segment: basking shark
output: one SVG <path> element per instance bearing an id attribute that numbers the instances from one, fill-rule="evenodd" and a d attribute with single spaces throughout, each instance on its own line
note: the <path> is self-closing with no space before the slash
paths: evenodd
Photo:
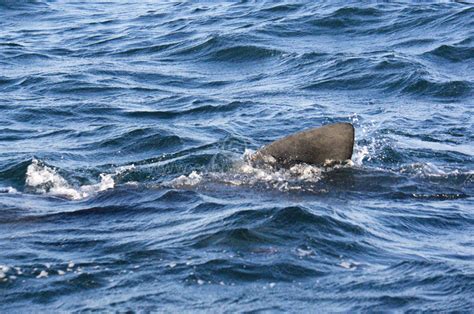
<path id="1" fill-rule="evenodd" d="M 277 140 L 265 146 L 259 150 L 253 155 L 252 160 L 275 163 L 284 167 L 288 167 L 298 163 L 304 163 L 316 165 L 331 165 L 335 163 L 341 163 L 351 159 L 353 151 L 355 131 L 353 125 L 349 123 L 335 123 L 316 128 L 307 129 L 302 131 Z"/>

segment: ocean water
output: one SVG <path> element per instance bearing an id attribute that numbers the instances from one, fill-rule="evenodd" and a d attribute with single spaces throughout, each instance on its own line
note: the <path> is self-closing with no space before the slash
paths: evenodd
<path id="1" fill-rule="evenodd" d="M 243 312 L 472 311 L 474 307 L 474 126 L 474 5 L 468 2 L 404 3 L 281 1 L 0 1 L 0 312 L 122 311 L 199 312 Z M 352 122 L 356 131 L 356 144 L 351 163 L 333 168 L 297 165 L 287 170 L 253 166 L 248 159 L 257 148 L 290 133 L 334 122 Z"/>

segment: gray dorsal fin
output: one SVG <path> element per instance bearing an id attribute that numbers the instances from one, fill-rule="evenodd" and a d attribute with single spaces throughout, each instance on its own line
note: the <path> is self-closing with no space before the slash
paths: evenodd
<path id="1" fill-rule="evenodd" d="M 296 133 L 275 141 L 265 146 L 254 155 L 257 160 L 265 156 L 272 156 L 280 164 L 285 165 L 289 165 L 302 162 L 317 165 L 325 165 L 327 161 L 336 162 L 342 162 L 352 158 L 354 142 L 354 127 L 349 123 L 336 123 L 317 128 L 313 128 Z"/>

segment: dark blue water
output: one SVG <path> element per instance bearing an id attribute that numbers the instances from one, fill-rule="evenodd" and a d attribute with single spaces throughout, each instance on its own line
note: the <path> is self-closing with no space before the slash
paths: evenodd
<path id="1" fill-rule="evenodd" d="M 472 311 L 474 295 L 474 144 L 474 5 L 460 2 L 434 4 L 254 1 L 178 1 L 172 2 L 26 1 L 0 0 L 0 312 L 75 311 L 267 311 L 303 312 L 312 311 Z M 289 133 L 334 122 L 352 122 L 356 129 L 356 148 L 350 164 L 333 168 L 298 165 L 288 170 L 255 167 L 246 160 L 257 148 Z"/>

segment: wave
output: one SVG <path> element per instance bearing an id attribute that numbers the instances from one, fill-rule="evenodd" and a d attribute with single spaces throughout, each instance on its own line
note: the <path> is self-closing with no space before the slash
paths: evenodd
<path id="1" fill-rule="evenodd" d="M 183 145 L 184 140 L 180 137 L 176 135 L 163 133 L 157 133 L 149 128 L 139 128 L 133 130 L 127 131 L 111 138 L 102 140 L 98 143 L 93 142 L 93 146 L 98 146 L 104 149 L 127 152 L 135 151 L 136 152 L 144 152 L 148 150 L 156 151 L 158 148 L 163 152 Z M 91 145 L 89 142 L 87 146 Z"/>
<path id="2" fill-rule="evenodd" d="M 264 8 L 260 10 L 261 12 L 280 13 L 288 13 L 293 12 L 298 10 L 303 6 L 299 4 L 279 4 L 277 5 L 273 5 L 269 7 Z"/>
<path id="3" fill-rule="evenodd" d="M 0 0 L 0 8 L 2 8 L 12 10 L 25 10 L 29 8 L 42 7 L 46 7 L 47 8 L 49 4 L 47 3 L 50 1 L 40 0 Z"/>
<path id="4" fill-rule="evenodd" d="M 426 56 L 432 56 L 442 58 L 449 61 L 454 62 L 460 62 L 469 61 L 470 59 L 474 59 L 474 47 L 468 47 L 449 45 L 442 45 L 424 54 Z"/>
<path id="5" fill-rule="evenodd" d="M 234 62 L 243 62 L 258 61 L 269 58 L 282 55 L 280 51 L 274 49 L 270 49 L 263 47 L 247 45 L 245 46 L 235 46 L 218 50 L 209 55 L 208 61 Z"/>
<path id="6" fill-rule="evenodd" d="M 240 40 L 231 36 L 211 36 L 194 42 L 185 48 L 182 48 L 170 54 L 173 55 L 183 57 L 190 57 L 199 58 L 205 61 L 226 62 L 245 62 L 260 61 L 264 59 L 281 56 L 282 52 L 276 49 L 260 46 L 255 44 L 235 45 L 235 42 Z M 248 42 L 247 38 L 244 42 Z"/>
<path id="7" fill-rule="evenodd" d="M 380 23 L 382 21 L 381 17 L 384 15 L 376 8 L 343 7 L 325 16 L 313 19 L 309 23 L 314 26 L 328 29 L 332 32 L 338 29 L 346 28 L 350 32 L 354 32 L 354 28 L 361 27 L 367 28 L 371 25 Z"/>
<path id="8" fill-rule="evenodd" d="M 180 44 L 178 43 L 169 43 L 153 45 L 145 44 L 145 43 L 139 46 L 137 44 L 133 45 L 135 46 L 119 52 L 115 52 L 112 54 L 119 56 L 126 56 L 147 55 L 151 55 L 165 51 L 171 48 L 175 47 Z"/>
<path id="9" fill-rule="evenodd" d="M 406 93 L 423 96 L 424 95 L 430 95 L 435 97 L 444 98 L 459 98 L 471 95 L 472 88 L 469 81 L 436 81 L 420 77 L 415 80 L 409 84 L 405 83 L 401 90 Z"/>
<path id="10" fill-rule="evenodd" d="M 165 111 L 159 110 L 149 111 L 139 110 L 131 111 L 127 111 L 124 113 L 128 116 L 138 118 L 166 119 L 179 118 L 184 118 L 188 115 L 198 115 L 207 114 L 226 113 L 236 111 L 247 107 L 247 103 L 242 102 L 238 101 L 234 101 L 226 104 L 216 106 L 207 104 L 203 105 L 199 105 L 189 109 L 183 108 L 179 110 L 171 110 Z"/>
<path id="11" fill-rule="evenodd" d="M 318 239 L 312 239 L 315 241 L 332 242 L 337 243 L 341 238 L 348 237 L 356 237 L 368 235 L 370 231 L 356 224 L 349 221 L 343 217 L 338 217 L 322 210 L 315 212 L 308 208 L 301 206 L 286 206 L 267 209 L 261 209 L 236 211 L 209 223 L 204 230 L 200 231 L 198 236 L 186 240 L 187 245 L 200 248 L 217 246 L 224 247 L 234 244 L 240 246 L 246 250 L 253 252 L 256 247 L 278 246 L 283 237 L 287 236 L 286 230 L 291 230 L 298 233 L 318 230 Z M 295 250 L 295 255 L 301 255 L 300 250 Z M 306 256 L 312 255 L 307 252 Z"/>
<path id="12" fill-rule="evenodd" d="M 247 281 L 252 282 L 257 278 L 263 281 L 267 281 L 278 280 L 291 282 L 292 280 L 306 278 L 313 278 L 325 275 L 325 272 L 312 268 L 303 261 L 281 262 L 275 262 L 269 265 L 264 262 L 255 261 L 254 263 L 234 261 L 223 259 L 214 259 L 194 266 L 196 270 L 194 275 L 186 277 L 185 282 L 188 282 L 201 284 L 207 282 L 214 283 L 223 282 L 235 282 L 233 281 L 243 282 Z M 275 285 L 270 284 L 270 288 Z"/>
<path id="13" fill-rule="evenodd" d="M 353 58 L 349 56 L 329 62 L 327 66 L 316 74 L 316 78 L 302 86 L 303 89 L 314 90 L 339 90 L 343 91 L 352 90 L 377 90 L 394 95 L 399 94 L 413 96 L 429 96 L 442 99 L 458 99 L 466 97 L 472 94 L 472 85 L 470 81 L 466 80 L 441 80 L 439 77 L 435 78 L 431 75 L 431 69 L 422 63 L 414 59 L 408 59 L 399 55 L 385 54 L 381 56 L 372 56 Z"/>

